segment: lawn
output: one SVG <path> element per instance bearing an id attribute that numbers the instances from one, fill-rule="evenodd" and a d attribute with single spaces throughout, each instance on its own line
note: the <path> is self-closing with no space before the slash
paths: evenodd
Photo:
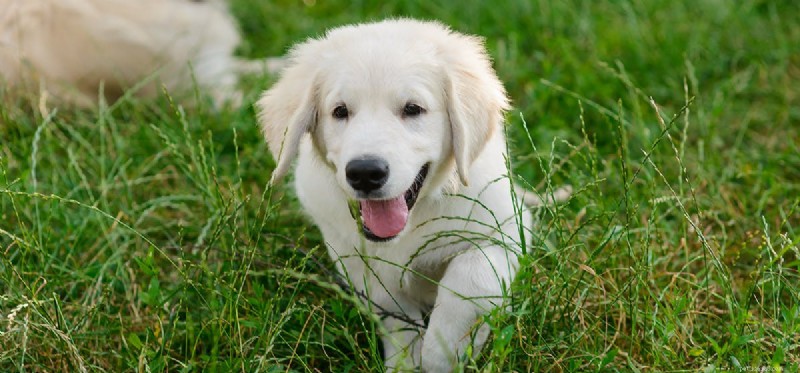
<path id="1" fill-rule="evenodd" d="M 245 36 L 239 54 L 253 58 L 281 55 L 292 44 L 337 25 L 398 16 L 437 19 L 462 32 L 483 35 L 515 107 L 506 115 L 511 161 L 517 176 L 542 192 L 569 183 L 576 190 L 569 202 L 538 211 L 534 242 L 523 259 L 507 312 L 496 312 L 485 318 L 495 333 L 478 357 L 463 362 L 463 369 L 493 372 L 564 371 L 798 371 L 800 358 L 800 2 L 753 0 L 443 2 L 281 1 L 233 0 L 231 6 Z M 151 101 L 127 97 L 91 110 L 52 107 L 32 101 L 0 97 L 0 371 L 117 371 L 373 372 L 382 369 L 377 325 L 356 297 L 336 286 L 320 233 L 303 215 L 289 185 L 268 186 L 273 162 L 257 129 L 252 103 L 275 78 L 267 76 L 244 79 L 245 106 L 218 110 L 206 104 L 184 107 L 165 96 Z"/>

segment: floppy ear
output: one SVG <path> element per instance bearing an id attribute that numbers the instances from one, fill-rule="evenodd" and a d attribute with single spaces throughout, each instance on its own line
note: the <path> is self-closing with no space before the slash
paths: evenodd
<path id="1" fill-rule="evenodd" d="M 276 166 L 271 176 L 270 183 L 273 184 L 281 179 L 288 171 L 292 162 L 297 155 L 300 141 L 305 134 L 313 130 L 317 117 L 317 95 L 314 74 L 308 63 L 304 63 L 308 56 L 304 51 L 309 42 L 295 49 L 291 52 L 289 64 L 284 70 L 278 82 L 265 92 L 256 104 L 261 128 L 271 153 L 276 162 Z"/>
<path id="2" fill-rule="evenodd" d="M 449 50 L 444 54 L 449 62 L 445 65 L 446 77 L 446 92 L 447 108 L 452 134 L 452 145 L 458 173 L 462 184 L 469 185 L 469 169 L 472 163 L 480 154 L 488 140 L 504 121 L 504 111 L 510 108 L 506 93 L 493 68 L 480 38 L 453 33 L 454 42 L 448 43 Z"/>

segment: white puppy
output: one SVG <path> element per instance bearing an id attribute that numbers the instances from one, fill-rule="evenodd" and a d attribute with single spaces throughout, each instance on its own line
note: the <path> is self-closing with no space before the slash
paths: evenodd
<path id="1" fill-rule="evenodd" d="M 408 20 L 392 20 L 375 23 L 342 27 L 329 31 L 325 37 L 307 41 L 294 47 L 280 79 L 257 103 L 264 135 L 277 164 L 271 179 L 274 183 L 287 173 L 293 160 L 297 158 L 295 188 L 302 205 L 322 231 L 330 255 L 357 291 L 364 292 L 382 316 L 386 333 L 383 337 L 386 366 L 394 370 L 421 368 L 429 373 L 450 371 L 472 341 L 477 351 L 486 339 L 488 328 L 480 326 L 480 318 L 502 303 L 503 296 L 516 271 L 524 228 L 530 226 L 531 218 L 516 205 L 506 167 L 503 122 L 508 103 L 505 90 L 495 74 L 480 39 L 454 32 L 437 23 Z M 348 201 L 357 201 L 356 213 L 351 214 Z M 430 311 L 427 329 L 422 330 L 426 313 Z"/>
<path id="2" fill-rule="evenodd" d="M 235 87 L 239 73 L 260 69 L 260 62 L 241 61 L 232 54 L 239 41 L 239 35 L 233 19 L 219 0 L 196 1 L 180 0 L 0 0 L 0 83 L 22 92 L 39 91 L 61 101 L 87 107 L 95 105 L 101 87 L 107 99 L 112 100 L 148 79 L 136 93 L 142 96 L 154 96 L 163 86 L 174 95 L 190 95 L 194 82 L 210 93 L 217 103 L 239 100 L 239 94 Z"/>

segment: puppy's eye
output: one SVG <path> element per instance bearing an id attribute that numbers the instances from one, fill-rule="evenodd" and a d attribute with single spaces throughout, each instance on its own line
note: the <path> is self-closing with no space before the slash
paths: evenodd
<path id="1" fill-rule="evenodd" d="M 346 119 L 349 117 L 349 112 L 347 107 L 343 104 L 342 104 L 335 107 L 332 113 L 332 116 L 337 119 L 341 120 Z"/>
<path id="2" fill-rule="evenodd" d="M 410 103 L 408 103 L 404 106 L 403 111 L 403 116 L 406 117 L 416 117 L 420 115 L 425 112 L 425 109 L 416 104 Z"/>

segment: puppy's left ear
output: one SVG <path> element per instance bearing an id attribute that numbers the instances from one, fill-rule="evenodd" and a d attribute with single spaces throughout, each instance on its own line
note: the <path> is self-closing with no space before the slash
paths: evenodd
<path id="1" fill-rule="evenodd" d="M 288 64 L 277 83 L 262 95 L 256 105 L 261 128 L 276 164 L 270 179 L 271 185 L 280 180 L 288 171 L 294 158 L 296 158 L 302 137 L 313 129 L 317 119 L 317 88 L 316 90 L 314 64 L 309 62 L 312 58 L 313 45 L 316 41 L 312 39 L 296 47 L 291 51 Z"/>
<path id="2" fill-rule="evenodd" d="M 503 123 L 505 111 L 510 108 L 505 89 L 494 71 L 481 39 L 476 37 L 455 33 L 450 33 L 451 41 L 446 45 L 447 50 L 444 54 L 448 62 L 445 66 L 446 76 L 446 87 L 445 91 L 452 136 L 452 145 L 458 173 L 462 184 L 469 185 L 469 169 L 473 162 L 480 154 L 488 140 Z"/>

